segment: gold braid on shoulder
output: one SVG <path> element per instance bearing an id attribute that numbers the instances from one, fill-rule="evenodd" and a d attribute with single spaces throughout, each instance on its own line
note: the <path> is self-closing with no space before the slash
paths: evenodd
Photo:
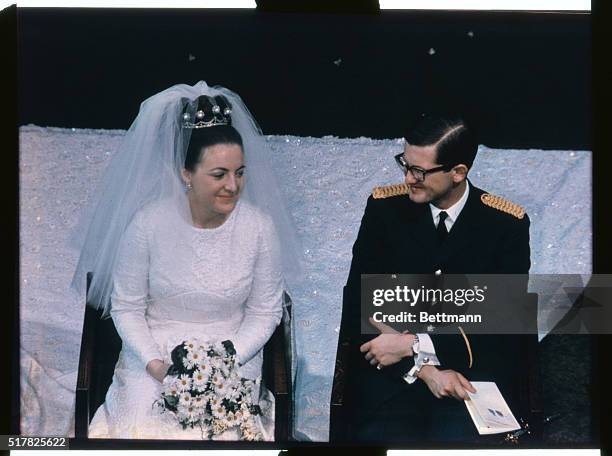
<path id="1" fill-rule="evenodd" d="M 372 195 L 374 199 L 381 199 L 396 196 L 409 194 L 409 186 L 404 183 L 403 184 L 399 184 L 376 187 L 372 190 Z"/>
<path id="2" fill-rule="evenodd" d="M 520 206 L 510 201 L 500 197 L 486 193 L 481 195 L 481 201 L 486 205 L 494 208 L 500 211 L 510 214 L 519 219 L 524 218 L 525 214 L 525 210 Z"/>

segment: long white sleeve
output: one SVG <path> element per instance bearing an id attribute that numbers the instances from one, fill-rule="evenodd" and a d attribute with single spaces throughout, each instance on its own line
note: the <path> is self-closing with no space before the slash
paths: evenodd
<path id="1" fill-rule="evenodd" d="M 159 349 L 153 338 L 145 317 L 148 300 L 149 247 L 142 214 L 137 214 L 134 218 L 124 234 L 120 246 L 118 260 L 113 276 L 114 286 L 111 298 L 111 315 L 123 344 L 128 346 L 138 357 L 140 361 L 140 368 L 145 369 L 148 362 L 154 359 L 162 359 Z"/>
<path id="2" fill-rule="evenodd" d="M 280 322 L 282 315 L 282 300 L 283 286 L 280 262 L 279 244 L 274 227 L 268 219 L 264 218 L 261 224 L 257 257 L 255 265 L 252 286 L 246 305 L 245 314 L 240 327 L 233 341 L 237 354 L 238 361 L 243 365 L 253 358 L 263 347 L 269 339 Z"/>

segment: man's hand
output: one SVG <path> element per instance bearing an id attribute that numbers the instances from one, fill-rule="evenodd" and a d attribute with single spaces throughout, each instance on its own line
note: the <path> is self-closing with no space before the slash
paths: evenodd
<path id="1" fill-rule="evenodd" d="M 458 400 L 466 400 L 470 398 L 466 391 L 473 393 L 477 392 L 471 384 L 463 375 L 453 370 L 440 370 L 431 365 L 424 365 L 417 374 L 417 377 L 424 381 L 435 397 L 439 399 L 451 396 Z"/>
<path id="2" fill-rule="evenodd" d="M 146 367 L 146 371 L 154 378 L 161 383 L 163 383 L 163 380 L 171 366 L 170 364 L 165 363 L 161 360 L 157 359 L 153 359 L 148 363 Z"/>
<path id="3" fill-rule="evenodd" d="M 378 336 L 360 347 L 360 351 L 365 354 L 365 359 L 369 361 L 373 366 L 379 365 L 383 367 L 398 363 L 403 357 L 413 356 L 412 348 L 415 338 L 414 334 L 402 334 L 385 324 L 377 322 L 370 318 L 370 323 L 382 333 Z"/>

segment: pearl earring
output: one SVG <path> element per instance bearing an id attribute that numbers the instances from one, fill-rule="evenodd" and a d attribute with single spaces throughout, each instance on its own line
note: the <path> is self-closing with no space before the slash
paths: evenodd
<path id="1" fill-rule="evenodd" d="M 192 189 L 192 185 L 191 182 L 187 182 L 186 186 L 187 190 L 191 190 Z"/>

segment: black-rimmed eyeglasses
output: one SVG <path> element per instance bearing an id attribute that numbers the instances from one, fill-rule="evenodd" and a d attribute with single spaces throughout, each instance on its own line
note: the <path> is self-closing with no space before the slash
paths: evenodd
<path id="1" fill-rule="evenodd" d="M 429 169 L 424 169 L 420 167 L 416 166 L 411 166 L 406 162 L 402 152 L 394 156 L 396 162 L 399 167 L 406 176 L 409 171 L 417 182 L 423 182 L 428 174 L 430 174 L 442 171 L 446 172 L 451 170 L 455 165 L 444 165 L 437 167 Z"/>

